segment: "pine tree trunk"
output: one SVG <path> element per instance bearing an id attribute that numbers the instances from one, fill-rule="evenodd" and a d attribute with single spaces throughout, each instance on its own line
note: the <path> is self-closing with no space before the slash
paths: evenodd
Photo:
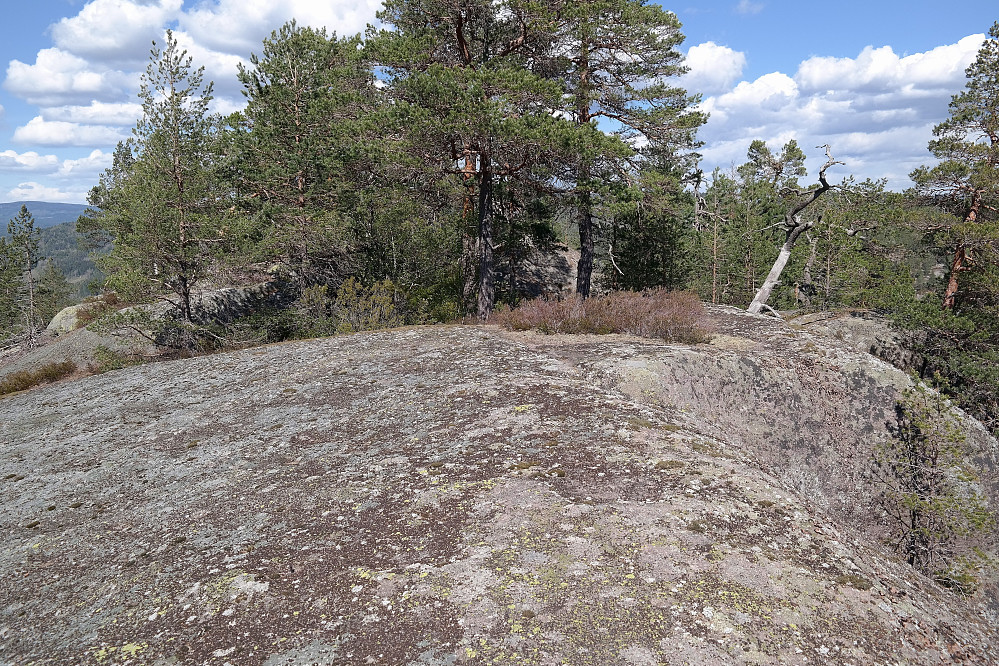
<path id="1" fill-rule="evenodd" d="M 956 299 L 956 295 L 959 289 L 959 281 L 958 277 L 961 272 L 968 270 L 967 263 L 967 253 L 964 244 L 958 246 L 953 258 L 948 280 L 948 284 L 943 298 L 942 307 L 946 310 L 953 310 Z"/>
<path id="2" fill-rule="evenodd" d="M 957 293 L 959 289 L 959 273 L 970 270 L 969 264 L 971 257 L 967 245 L 962 241 L 958 245 L 953 258 L 947 286 L 944 296 L 942 306 L 946 310 L 952 310 L 955 304 Z M 964 220 L 965 224 L 975 224 L 982 202 L 982 196 L 981 191 L 976 191 Z"/>
<path id="3" fill-rule="evenodd" d="M 481 321 L 487 319 L 493 308 L 495 301 L 495 270 L 493 253 L 492 174 L 485 170 L 479 177 L 479 267 L 478 316 Z"/>
<path id="4" fill-rule="evenodd" d="M 28 288 L 27 321 L 28 337 L 28 346 L 34 348 L 38 333 L 35 298 L 35 287 L 32 269 L 32 260 L 31 251 L 26 244 L 25 251 L 26 280 Z"/>
<path id="5" fill-rule="evenodd" d="M 578 219 L 578 227 L 580 242 L 580 255 L 577 265 L 576 293 L 583 298 L 588 298 L 590 294 L 594 254 L 594 245 L 592 227 L 591 203 L 589 193 L 582 193 L 581 198 Z"/>
<path id="6" fill-rule="evenodd" d="M 474 210 L 473 198 L 475 194 L 474 184 L 476 167 L 474 159 L 469 155 L 465 159 L 465 164 L 462 171 L 462 177 L 466 188 L 463 200 L 461 219 L 462 231 L 462 253 L 461 262 L 462 284 L 462 298 L 461 302 L 462 312 L 470 314 L 477 306 L 475 300 L 477 281 L 477 268 L 479 253 L 478 235 L 474 231 L 475 224 L 472 220 L 472 214 Z"/>

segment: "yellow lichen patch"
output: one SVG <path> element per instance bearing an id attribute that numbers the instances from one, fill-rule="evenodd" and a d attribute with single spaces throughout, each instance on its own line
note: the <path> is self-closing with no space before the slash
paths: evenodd
<path id="1" fill-rule="evenodd" d="M 127 659 L 133 658 L 149 648 L 148 643 L 141 643 L 129 642 L 119 648 L 115 646 L 107 646 L 92 649 L 91 653 L 93 657 L 98 663 L 102 663 L 118 654 Z"/>

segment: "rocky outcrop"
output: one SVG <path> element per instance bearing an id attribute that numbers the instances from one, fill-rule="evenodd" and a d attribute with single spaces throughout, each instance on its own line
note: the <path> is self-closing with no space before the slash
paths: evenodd
<path id="1" fill-rule="evenodd" d="M 826 663 L 993 664 L 999 625 L 983 597 L 964 600 L 916 574 L 866 534 L 859 516 L 838 506 L 840 493 L 862 496 L 861 459 L 880 436 L 905 375 L 882 362 L 763 317 L 720 309 L 712 311 L 719 330 L 711 344 L 680 347 L 631 338 L 510 334 L 488 327 L 415 328 L 275 345 L 226 354 L 140 366 L 0 399 L 4 508 L 0 554 L 0 661 L 47 664 L 495 664 Z M 969 420 L 968 427 L 993 463 L 996 443 Z"/>
<path id="2" fill-rule="evenodd" d="M 892 326 L 890 321 L 873 312 L 865 310 L 849 310 L 847 311 L 810 313 L 794 317 L 789 323 L 793 328 L 836 339 L 848 347 L 870 354 L 906 371 L 918 370 L 922 366 L 923 360 L 913 349 L 918 346 L 919 332 L 902 331 Z"/>

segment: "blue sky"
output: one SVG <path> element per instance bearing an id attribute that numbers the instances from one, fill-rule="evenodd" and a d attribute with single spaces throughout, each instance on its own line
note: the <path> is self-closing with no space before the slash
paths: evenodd
<path id="1" fill-rule="evenodd" d="M 804 3 L 799 0 L 686 0 L 666 6 L 683 21 L 690 75 L 682 82 L 692 92 L 700 92 L 711 118 L 701 132 L 705 169 L 728 169 L 744 161 L 750 141 L 759 138 L 776 147 L 793 138 L 805 149 L 813 172 L 825 157 L 817 145 L 831 144 L 834 156 L 846 163 L 832 177 L 887 178 L 892 189 L 907 188 L 909 170 L 932 159 L 926 149 L 932 126 L 946 117 L 949 98 L 964 86 L 964 68 L 973 60 L 986 31 L 999 16 L 995 0 L 964 0 L 941 12 L 939 2 L 878 0 Z M 116 141 L 128 136 L 139 110 L 135 95 L 151 42 L 170 27 L 216 85 L 217 109 L 228 113 L 241 105 L 235 70 L 269 33 L 291 18 L 346 35 L 363 30 L 381 4 L 376 0 L 43 0 L 12 4 L 5 12 L 5 35 L 0 44 L 0 201 L 32 200 L 82 202 L 109 162 Z"/>

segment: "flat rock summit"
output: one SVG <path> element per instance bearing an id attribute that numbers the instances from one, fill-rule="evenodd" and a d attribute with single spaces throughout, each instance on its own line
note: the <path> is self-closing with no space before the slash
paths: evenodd
<path id="1" fill-rule="evenodd" d="M 211 356 L 142 365 L 0 398 L 0 664 L 421 665 L 499 664 L 656 666 L 662 664 L 999 664 L 999 611 L 992 588 L 966 599 L 919 575 L 883 546 L 869 467 L 873 447 L 887 435 L 898 393 L 912 383 L 906 374 L 842 341 L 771 319 L 719 307 L 710 311 L 717 329 L 709 344 L 674 345 L 624 336 L 545 336 L 484 326 L 419 327 L 279 344 Z M 977 422 L 964 421 L 987 469 L 996 470 L 997 444 Z"/>

